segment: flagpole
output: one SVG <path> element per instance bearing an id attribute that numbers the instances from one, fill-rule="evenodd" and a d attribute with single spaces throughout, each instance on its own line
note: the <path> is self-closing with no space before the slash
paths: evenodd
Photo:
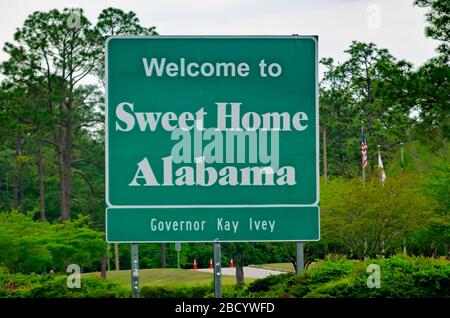
<path id="1" fill-rule="evenodd" d="M 323 127 L 323 173 L 326 183 L 328 180 L 328 171 L 327 154 L 327 137 L 326 135 L 327 131 L 326 127 Z"/>
<path id="2" fill-rule="evenodd" d="M 362 174 L 363 184 L 365 184 L 365 170 L 363 162 L 362 164 Z"/>
<path id="3" fill-rule="evenodd" d="M 383 187 L 384 185 L 384 181 L 386 177 L 384 170 L 384 168 L 381 157 L 380 149 L 380 145 L 377 145 L 378 153 L 378 166 L 380 170 L 379 173 L 380 173 L 380 177 Z"/>
<path id="4" fill-rule="evenodd" d="M 378 159 L 378 167 L 380 168 L 380 160 L 381 156 L 380 151 L 380 146 L 378 143 L 377 147 Z M 381 176 L 380 174 L 380 178 L 381 180 L 383 185 L 384 185 L 384 181 Z M 381 173 L 380 171 L 378 172 Z M 381 169 L 379 169 L 377 169 L 379 170 Z"/>
<path id="5" fill-rule="evenodd" d="M 362 158 L 361 162 L 362 174 L 363 185 L 365 185 L 365 177 L 366 179 L 365 172 L 364 161 Z M 364 129 L 364 121 L 361 122 L 362 128 L 362 135 L 365 142 Z"/>

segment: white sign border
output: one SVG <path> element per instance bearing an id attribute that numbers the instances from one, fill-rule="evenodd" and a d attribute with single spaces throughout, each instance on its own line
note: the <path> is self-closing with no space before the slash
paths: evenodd
<path id="1" fill-rule="evenodd" d="M 113 240 L 109 240 L 108 221 L 108 210 L 111 208 L 117 208 L 115 207 L 109 207 L 105 209 L 105 227 L 106 243 L 122 243 L 126 244 L 131 243 L 175 243 L 179 242 L 182 243 L 211 243 L 215 242 L 220 243 L 246 242 L 315 242 L 320 241 L 321 237 L 320 220 L 320 206 L 317 205 L 313 206 L 311 205 L 307 207 L 317 207 L 318 221 L 317 223 L 318 227 L 318 232 L 317 239 L 306 239 L 298 240 L 300 239 L 277 240 L 270 239 L 264 240 L 263 239 L 257 240 L 238 240 L 240 239 L 232 240 L 222 240 L 218 239 L 205 241 L 205 240 L 180 240 L 148 241 L 139 241 L 119 240 L 121 241 Z M 138 209 L 146 209 L 139 207 L 131 207 Z M 235 206 L 228 206 L 225 208 L 232 208 Z M 252 208 L 256 208 L 260 206 L 252 206 Z M 122 206 L 118 209 L 123 208 Z"/>
<path id="2" fill-rule="evenodd" d="M 319 160 L 319 98 L 318 75 L 318 40 L 316 36 L 284 35 L 262 35 L 258 36 L 254 35 L 248 35 L 234 36 L 230 35 L 202 36 L 203 35 L 195 36 L 170 36 L 172 35 L 163 36 L 158 35 L 152 36 L 136 36 L 121 35 L 117 36 L 111 36 L 106 39 L 105 46 L 105 136 L 105 200 L 107 207 L 114 208 L 145 208 L 149 209 L 154 208 L 245 208 L 278 207 L 305 207 L 318 206 L 320 199 L 320 183 Z M 114 205 L 110 203 L 109 196 L 109 185 L 108 142 L 108 54 L 108 45 L 111 40 L 116 39 L 200 39 L 221 39 L 225 38 L 236 39 L 300 39 L 310 39 L 314 41 L 315 45 L 315 62 L 316 114 L 316 202 L 309 204 L 258 204 L 238 205 L 234 204 L 226 205 L 153 205 Z M 320 239 L 320 231 L 319 236 Z"/>

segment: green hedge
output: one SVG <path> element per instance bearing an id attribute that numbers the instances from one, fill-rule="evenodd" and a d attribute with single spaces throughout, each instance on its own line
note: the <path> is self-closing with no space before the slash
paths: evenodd
<path id="1" fill-rule="evenodd" d="M 224 298 L 251 297 L 263 297 L 348 298 L 372 298 L 376 297 L 409 298 L 450 297 L 450 263 L 427 258 L 397 256 L 387 259 L 375 259 L 363 261 L 346 260 L 330 261 L 319 261 L 317 268 L 307 270 L 300 276 L 291 273 L 272 276 L 254 281 L 246 287 L 230 286 L 223 286 L 222 293 Z M 0 297 L 30 297 L 39 298 L 56 297 L 60 298 L 115 297 L 130 297 L 130 292 L 122 287 L 110 281 L 92 277 L 81 279 L 81 289 L 69 289 L 66 284 L 67 275 L 55 274 L 39 275 L 11 274 L 4 268 L 0 267 Z M 141 290 L 141 296 L 145 298 L 207 298 L 214 297 L 213 283 L 206 286 L 167 288 L 163 287 L 144 286 Z M 367 279 L 371 273 L 367 273 L 367 268 L 371 263 L 380 265 L 381 288 L 367 288 Z"/>
<path id="2" fill-rule="evenodd" d="M 150 286 L 143 286 L 140 292 L 141 297 L 146 298 L 214 298 L 214 288 L 212 283 L 210 286 L 203 286 L 187 287 L 183 286 L 175 288 L 158 287 Z M 246 297 L 248 296 L 247 292 L 244 288 L 237 286 L 222 286 L 222 296 L 225 298 L 231 298 Z"/>
<path id="3" fill-rule="evenodd" d="M 209 296 L 213 291 L 211 287 L 207 286 L 183 287 L 171 288 L 161 287 L 145 286 L 141 288 L 140 294 L 142 298 L 204 298 Z"/>
<path id="4" fill-rule="evenodd" d="M 387 259 L 371 259 L 364 261 L 348 260 L 344 259 L 331 261 L 320 261 L 317 267 L 306 271 L 300 276 L 290 273 L 272 276 L 256 280 L 244 288 L 224 286 L 222 292 L 224 298 L 249 297 L 294 297 L 317 298 L 372 298 L 376 297 L 409 298 L 450 297 L 450 263 L 433 259 L 416 257 L 395 256 Z M 181 287 L 173 289 L 160 287 L 142 287 L 141 297 L 158 298 L 175 298 L 186 297 L 190 298 L 213 297 L 213 285 L 202 287 Z M 371 264 L 378 264 L 380 268 L 381 288 L 367 288 L 367 280 L 372 273 L 367 271 L 367 267 Z"/>
<path id="5" fill-rule="evenodd" d="M 94 271 L 99 269 L 100 263 L 100 258 L 104 255 L 106 246 L 102 232 L 90 229 L 90 219 L 86 216 L 80 216 L 73 220 L 62 223 L 54 223 L 37 221 L 33 220 L 32 213 L 25 214 L 14 211 L 9 212 L 0 212 L 0 266 L 7 268 L 9 272 L 29 274 L 34 273 L 46 274 L 51 271 L 64 273 L 68 264 L 78 264 L 85 271 Z"/>
<path id="6" fill-rule="evenodd" d="M 28 275 L 22 274 L 0 274 L 0 298 L 108 298 L 129 297 L 129 292 L 120 286 L 110 281 L 99 278 L 81 278 L 81 288 L 67 288 L 67 276 L 58 274 L 37 275 L 37 274 Z"/>
<path id="7" fill-rule="evenodd" d="M 450 263 L 427 258 L 395 256 L 388 259 L 370 259 L 363 262 L 346 260 L 334 261 L 321 261 L 318 268 L 308 270 L 300 277 L 290 274 L 279 275 L 277 279 L 270 277 L 253 282 L 247 289 L 249 297 L 294 297 L 317 298 L 372 298 L 376 297 L 411 298 L 450 297 Z M 367 288 L 368 277 L 373 273 L 365 271 L 370 264 L 378 264 L 380 268 L 380 288 Z"/>

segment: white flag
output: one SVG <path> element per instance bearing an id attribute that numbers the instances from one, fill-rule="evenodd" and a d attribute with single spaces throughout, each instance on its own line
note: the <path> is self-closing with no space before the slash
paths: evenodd
<path id="1" fill-rule="evenodd" d="M 386 178 L 386 175 L 385 174 L 383 165 L 381 157 L 380 151 L 378 148 L 378 166 L 381 172 L 381 176 L 380 177 L 382 182 L 384 182 Z"/>

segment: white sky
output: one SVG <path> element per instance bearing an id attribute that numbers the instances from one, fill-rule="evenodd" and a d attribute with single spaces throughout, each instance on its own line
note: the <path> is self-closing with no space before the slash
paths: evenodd
<path id="1" fill-rule="evenodd" d="M 120 8 L 125 11 L 132 10 L 137 14 L 144 26 L 156 26 L 160 35 L 287 35 L 291 34 L 310 35 L 319 35 L 319 57 L 332 57 L 338 60 L 345 60 L 344 50 L 347 49 L 352 40 L 374 42 L 380 47 L 388 48 L 394 56 L 408 60 L 417 66 L 433 56 L 437 43 L 424 35 L 425 19 L 425 10 L 413 6 L 413 0 L 319 0 L 312 1 L 300 0 L 121 0 L 0 0 L 0 45 L 12 40 L 15 29 L 22 25 L 27 16 L 35 11 L 44 11 L 54 8 L 81 7 L 93 24 L 101 10 L 110 6 Z M 376 27 L 377 18 L 370 14 L 375 14 L 379 7 L 379 27 Z M 1 51 L 0 61 L 6 60 L 7 55 Z"/>

